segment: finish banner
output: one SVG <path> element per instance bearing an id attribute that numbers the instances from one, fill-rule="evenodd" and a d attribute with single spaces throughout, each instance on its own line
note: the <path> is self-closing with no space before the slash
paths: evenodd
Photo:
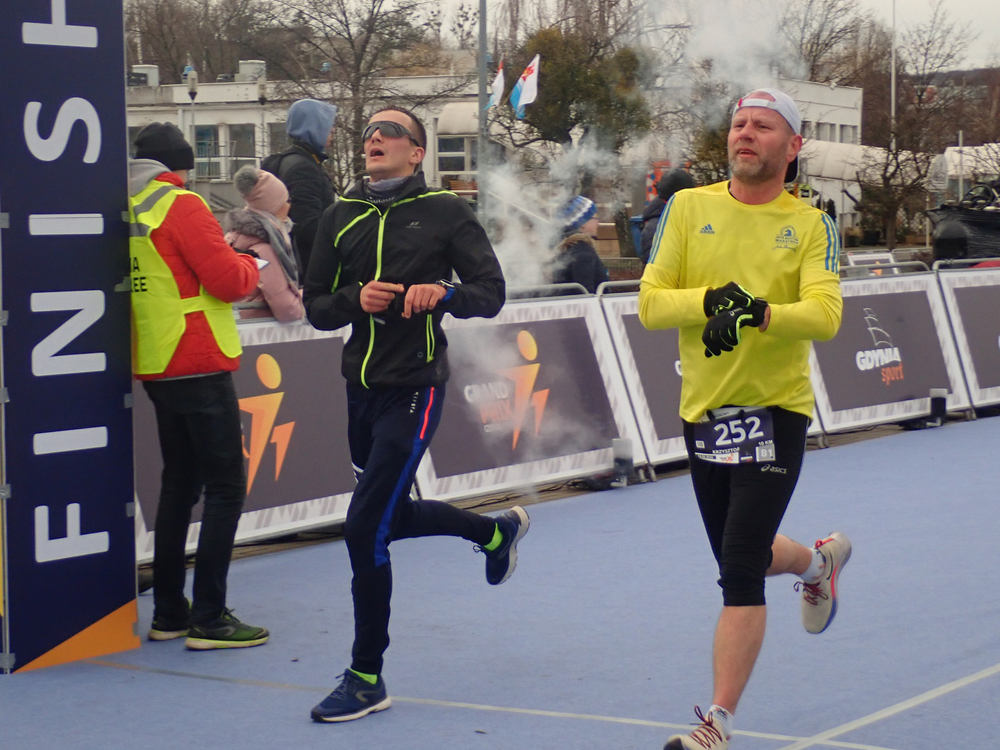
<path id="1" fill-rule="evenodd" d="M 628 400 L 597 298 L 509 302 L 495 320 L 445 318 L 451 374 L 440 425 L 416 476 L 420 493 L 424 498 L 451 499 L 598 473 L 612 468 L 612 439 L 622 437 L 632 438 L 636 464 L 645 463 Z"/>
<path id="2" fill-rule="evenodd" d="M 952 323 L 958 349 L 966 376 L 972 402 L 976 407 L 1000 403 L 1000 269 L 939 270 L 939 279 Z"/>
<path id="3" fill-rule="evenodd" d="M 22 671 L 137 647 L 131 416 L 128 406 L 130 378 L 128 271 L 127 170 L 122 2 L 108 0 L 29 0 L 5 4 L 0 32 L 0 143 L 0 248 L 4 326 L 2 330 L 4 436 L 2 517 L 5 597 L 2 609 L 3 652 L 0 666 L 5 671 Z"/>
<path id="4" fill-rule="evenodd" d="M 892 278 L 843 281 L 844 308 L 840 330 L 832 341 L 815 343 L 812 358 L 814 388 L 824 427 L 829 431 L 920 417 L 929 414 L 930 389 L 936 388 L 948 389 L 948 409 L 968 408 L 969 402 L 959 360 L 950 331 L 943 299 L 933 274 L 913 274 Z"/>
<path id="5" fill-rule="evenodd" d="M 341 332 L 319 332 L 306 325 L 270 322 L 239 325 L 244 350 L 240 369 L 233 374 L 241 411 L 248 491 L 237 535 L 237 543 L 343 522 L 355 481 L 347 440 L 347 406 L 345 382 L 340 372 L 344 339 Z M 151 560 L 162 465 L 154 409 L 140 383 L 135 385 L 135 410 L 136 495 L 141 510 L 137 544 L 139 560 Z M 194 509 L 187 550 L 196 549 L 202 509 L 201 502 Z"/>

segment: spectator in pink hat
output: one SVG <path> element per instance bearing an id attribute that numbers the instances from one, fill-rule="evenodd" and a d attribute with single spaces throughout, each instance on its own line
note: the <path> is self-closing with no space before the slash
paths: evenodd
<path id="1" fill-rule="evenodd" d="M 289 198 L 285 185 L 271 173 L 247 165 L 241 168 L 234 177 L 234 184 L 247 203 L 245 207 L 231 211 L 226 218 L 227 231 L 226 239 L 237 251 L 254 253 L 268 264 L 260 270 L 260 281 L 256 290 L 239 304 L 241 318 L 262 317 L 260 311 L 266 307 L 277 320 L 283 322 L 299 321 L 305 316 L 298 270 L 290 239 Z"/>

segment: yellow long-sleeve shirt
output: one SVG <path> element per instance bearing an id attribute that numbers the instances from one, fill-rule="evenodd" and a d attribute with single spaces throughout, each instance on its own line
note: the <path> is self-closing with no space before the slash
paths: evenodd
<path id="1" fill-rule="evenodd" d="M 653 245 L 653 255 L 643 274 L 638 301 L 639 319 L 648 329 L 678 328 L 682 378 L 680 416 L 691 423 L 700 420 L 706 410 L 723 406 L 777 406 L 812 417 L 814 399 L 809 378 L 809 341 L 831 339 L 839 328 L 842 309 L 838 263 L 840 246 L 837 228 L 829 216 L 784 192 L 763 206 L 742 204 L 728 192 L 728 181 L 676 193 L 665 207 Z M 733 280 L 771 305 L 770 322 L 766 333 L 750 327 L 741 328 L 742 342 L 731 352 L 707 359 L 701 336 L 707 321 L 702 303 L 708 287 L 721 287 Z"/>

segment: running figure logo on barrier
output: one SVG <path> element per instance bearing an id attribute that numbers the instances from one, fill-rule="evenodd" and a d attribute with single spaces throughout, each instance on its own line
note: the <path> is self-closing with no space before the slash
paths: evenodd
<path id="1" fill-rule="evenodd" d="M 540 363 L 534 363 L 538 355 L 537 343 L 532 335 L 526 330 L 520 330 L 517 335 L 517 345 L 520 353 L 530 364 L 520 366 L 501 371 L 499 374 L 513 381 L 515 385 L 513 417 L 513 439 L 512 448 L 516 448 L 529 405 L 534 408 L 535 435 L 539 433 L 541 423 L 549 393 L 549 389 L 532 392 L 540 367 Z"/>
<path id="2" fill-rule="evenodd" d="M 257 473 L 268 443 L 272 443 L 276 446 L 275 469 L 275 481 L 279 479 L 295 424 L 294 420 L 280 425 L 275 425 L 277 414 L 284 396 L 284 392 L 276 392 L 239 399 L 240 409 L 251 415 L 250 446 L 247 451 L 245 435 L 243 452 L 249 463 L 247 483 L 247 494 L 251 491 Z M 276 359 L 268 354 L 262 354 L 257 358 L 256 367 L 258 376 L 262 384 L 273 391 L 280 386 L 282 377 L 280 367 Z"/>
<path id="3" fill-rule="evenodd" d="M 863 311 L 866 325 L 873 341 L 873 349 L 857 352 L 855 358 L 856 364 L 859 370 L 864 371 L 881 368 L 881 379 L 887 387 L 895 380 L 903 380 L 904 376 L 902 359 L 898 348 L 893 345 L 891 336 L 881 325 L 872 308 L 866 307 Z"/>
<path id="4" fill-rule="evenodd" d="M 506 369 L 494 371 L 503 379 L 490 382 L 465 386 L 464 393 L 466 401 L 478 408 L 480 419 L 486 432 L 493 432 L 500 429 L 512 428 L 512 448 L 516 450 L 529 406 L 534 408 L 534 434 L 538 436 L 550 389 L 533 391 L 541 365 L 535 361 L 538 356 L 537 342 L 527 330 L 519 330 L 516 339 L 518 350 L 521 356 L 530 363 Z M 511 381 L 515 386 L 511 395 Z"/>

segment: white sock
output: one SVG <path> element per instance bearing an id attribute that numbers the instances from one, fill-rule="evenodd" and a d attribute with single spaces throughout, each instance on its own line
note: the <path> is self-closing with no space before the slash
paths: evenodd
<path id="1" fill-rule="evenodd" d="M 727 741 L 731 736 L 733 731 L 734 715 L 719 705 L 713 704 L 706 715 L 712 717 L 714 722 L 721 730 Z"/>
<path id="2" fill-rule="evenodd" d="M 812 584 L 817 583 L 821 580 L 823 572 L 825 568 L 825 559 L 819 549 L 815 548 L 811 550 L 812 554 L 812 559 L 810 564 L 806 571 L 802 573 L 800 577 L 805 583 Z"/>

